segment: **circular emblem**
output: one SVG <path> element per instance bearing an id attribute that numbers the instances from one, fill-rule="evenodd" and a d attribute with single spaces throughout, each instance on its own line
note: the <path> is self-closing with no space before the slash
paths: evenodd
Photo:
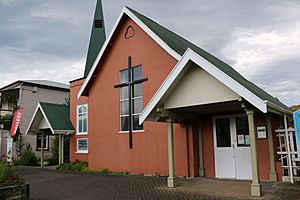
<path id="1" fill-rule="evenodd" d="M 125 38 L 128 39 L 130 39 L 134 37 L 135 35 L 135 28 L 134 30 L 133 26 L 129 25 L 126 30 L 125 34 Z"/>

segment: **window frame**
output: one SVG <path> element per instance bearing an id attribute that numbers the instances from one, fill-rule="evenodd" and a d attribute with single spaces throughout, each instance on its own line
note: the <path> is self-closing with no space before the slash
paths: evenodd
<path id="1" fill-rule="evenodd" d="M 88 104 L 86 103 L 87 104 L 83 104 L 77 105 L 76 112 L 76 135 L 87 135 L 88 133 Z M 86 132 L 79 132 L 79 111 L 80 107 L 83 107 L 81 106 L 86 106 Z"/>
<path id="2" fill-rule="evenodd" d="M 119 133 L 129 133 L 129 130 L 122 130 L 122 117 L 129 117 L 129 113 L 127 114 L 121 114 L 122 110 L 121 105 L 121 103 L 125 101 L 129 101 L 129 97 L 122 99 L 121 100 L 122 94 L 122 90 L 120 87 L 119 94 Z M 132 117 L 140 115 L 143 109 L 143 89 L 141 93 L 142 95 L 140 96 L 132 97 L 132 102 L 134 102 L 134 100 L 141 99 L 142 101 L 142 109 L 140 113 L 132 113 Z M 121 73 L 125 71 L 128 73 L 128 68 L 126 68 L 119 71 L 120 84 L 121 82 Z M 133 129 L 132 132 L 135 133 L 140 132 L 144 132 L 144 125 L 142 125 L 142 129 L 136 130 Z M 142 66 L 143 65 L 137 65 L 132 67 L 133 69 L 139 67 L 141 67 L 141 71 L 143 69 Z M 132 103 L 132 110 L 134 106 Z M 133 77 L 134 79 L 134 75 L 133 73 Z M 143 83 L 138 83 L 141 84 Z M 142 86 L 141 88 L 143 88 Z M 134 128 L 133 126 L 132 128 Z M 133 121 L 132 122 L 133 124 Z"/>
<path id="3" fill-rule="evenodd" d="M 88 147 L 89 145 L 88 138 L 77 138 L 76 141 L 76 152 L 74 153 L 83 154 L 87 154 L 88 152 Z M 79 145 L 78 146 L 79 140 L 86 140 L 87 142 L 87 150 L 80 150 L 78 149 Z"/>
<path id="4" fill-rule="evenodd" d="M 46 146 L 44 147 L 44 151 L 49 151 L 49 135 L 44 135 L 44 139 L 46 139 Z M 38 134 L 37 136 L 36 134 L 36 151 L 41 151 L 41 147 L 38 147 L 38 137 L 40 137 L 42 136 Z M 41 141 L 41 138 L 40 139 Z"/>

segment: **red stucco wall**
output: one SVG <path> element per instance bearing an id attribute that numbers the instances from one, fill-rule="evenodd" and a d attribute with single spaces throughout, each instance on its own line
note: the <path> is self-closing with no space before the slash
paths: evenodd
<path id="1" fill-rule="evenodd" d="M 173 68 L 177 61 L 166 52 L 130 19 L 126 19 L 118 29 L 104 58 L 98 67 L 94 75 L 95 79 L 89 90 L 88 106 L 89 118 L 88 125 L 89 151 L 88 156 L 89 168 L 98 170 L 105 168 L 115 171 L 127 171 L 137 173 L 151 173 L 168 174 L 167 139 L 167 131 L 166 124 L 147 122 L 144 125 L 144 132 L 133 133 L 133 149 L 128 149 L 128 134 L 124 133 L 119 133 L 120 128 L 119 117 L 120 108 L 119 105 L 119 89 L 113 88 L 113 85 L 119 83 L 119 71 L 126 68 L 129 54 L 132 58 L 132 66 L 143 64 L 143 77 L 148 77 L 148 81 L 143 84 L 143 104 L 145 106 Z M 174 124 L 175 166 L 175 171 L 178 176 L 188 176 L 188 166 L 191 174 L 195 174 L 194 164 L 191 160 L 195 154 L 194 150 L 190 150 L 192 157 L 189 158 L 190 165 L 188 165 L 186 139 L 194 135 L 186 137 L 186 129 Z M 131 24 L 135 30 L 135 36 L 131 39 L 125 39 L 124 36 L 126 29 Z M 71 98 L 75 98 L 75 95 L 78 91 L 79 87 L 73 85 L 72 90 Z M 76 149 L 75 136 L 71 142 L 71 149 L 72 153 Z M 71 114 L 73 123 L 76 121 L 74 105 Z M 75 160 L 81 157 L 77 154 L 73 154 L 70 160 Z M 189 148 L 194 149 L 193 142 L 190 142 Z M 81 101 L 87 102 L 86 98 Z M 71 104 L 77 102 L 73 101 Z"/>
<path id="2" fill-rule="evenodd" d="M 75 129 L 76 129 L 76 124 L 77 126 L 76 119 L 77 105 L 88 103 L 88 98 L 86 97 L 80 97 L 80 99 L 77 99 L 77 94 L 80 89 L 81 85 L 82 86 L 84 79 L 80 79 L 80 80 L 71 81 L 70 84 L 70 119 Z M 89 136 L 87 135 L 76 135 L 76 132 L 70 139 L 70 160 L 71 162 L 75 162 L 76 160 L 88 162 L 88 155 L 86 154 L 80 154 L 76 153 L 76 146 L 77 138 L 86 138 Z"/>
<path id="3" fill-rule="evenodd" d="M 203 154 L 204 164 L 205 176 L 208 177 L 215 177 L 215 173 L 214 154 L 214 149 L 213 134 L 213 130 L 212 117 L 205 117 L 202 122 L 202 126 L 203 146 Z"/>

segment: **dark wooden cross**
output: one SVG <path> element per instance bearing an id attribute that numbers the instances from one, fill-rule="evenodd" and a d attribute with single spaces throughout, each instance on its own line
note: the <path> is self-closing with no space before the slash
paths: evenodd
<path id="1" fill-rule="evenodd" d="M 114 88 L 120 88 L 128 86 L 128 94 L 129 102 L 128 100 L 129 114 L 128 126 L 129 132 L 129 148 L 131 149 L 133 148 L 132 137 L 132 100 L 132 94 L 134 89 L 134 85 L 144 82 L 148 80 L 148 78 L 144 78 L 136 80 L 133 80 L 133 69 L 131 65 L 131 56 L 129 56 L 128 59 L 128 82 L 123 83 L 115 85 L 114 84 Z"/>

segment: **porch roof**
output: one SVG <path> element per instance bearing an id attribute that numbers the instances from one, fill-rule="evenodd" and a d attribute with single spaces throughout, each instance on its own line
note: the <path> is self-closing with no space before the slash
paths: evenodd
<path id="1" fill-rule="evenodd" d="M 190 63 L 194 63 L 198 67 L 206 71 L 210 75 L 212 76 L 238 95 L 240 96 L 240 99 L 235 99 L 239 101 L 244 99 L 252 105 L 263 113 L 272 112 L 290 114 L 292 113 L 289 108 L 273 97 L 239 75 L 241 78 L 236 77 L 238 76 L 230 76 L 228 71 L 222 70 L 204 57 L 190 48 L 189 47 L 184 54 L 181 59 L 176 65 L 158 90 L 149 102 L 145 108 L 142 112 L 140 116 L 139 121 L 141 123 L 147 119 L 151 121 L 156 121 L 159 114 L 155 112 L 157 108 L 164 108 L 164 104 L 166 99 L 171 91 L 181 82 L 181 78 L 189 67 Z M 256 88 L 258 90 L 252 90 L 245 86 L 255 86 L 254 89 Z M 224 69 L 229 69 L 235 71 L 230 66 Z M 243 84 L 241 83 L 250 83 L 248 84 Z M 197 86 L 201 87 L 202 85 Z"/>
<path id="2" fill-rule="evenodd" d="M 71 122 L 70 121 L 70 110 L 68 105 L 60 104 L 47 103 L 43 102 L 39 102 L 39 103 L 32 118 L 28 128 L 26 132 L 26 134 L 30 134 L 35 133 L 39 130 L 44 129 L 50 129 L 53 135 L 54 134 L 69 134 L 75 132 L 75 130 Z"/>
<path id="3" fill-rule="evenodd" d="M 254 94 L 263 100 L 269 101 L 270 102 L 285 109 L 289 108 L 281 102 L 276 98 L 266 92 L 265 91 L 246 79 L 229 65 L 224 62 L 206 51 L 187 40 L 157 23 L 149 18 L 143 15 L 132 9 L 127 7 L 132 13 L 136 16 L 156 34 L 169 46 L 179 54 L 183 57 L 188 48 L 192 50 L 196 53 L 202 57 L 207 61 L 233 79 L 240 84 L 246 88 Z"/>

